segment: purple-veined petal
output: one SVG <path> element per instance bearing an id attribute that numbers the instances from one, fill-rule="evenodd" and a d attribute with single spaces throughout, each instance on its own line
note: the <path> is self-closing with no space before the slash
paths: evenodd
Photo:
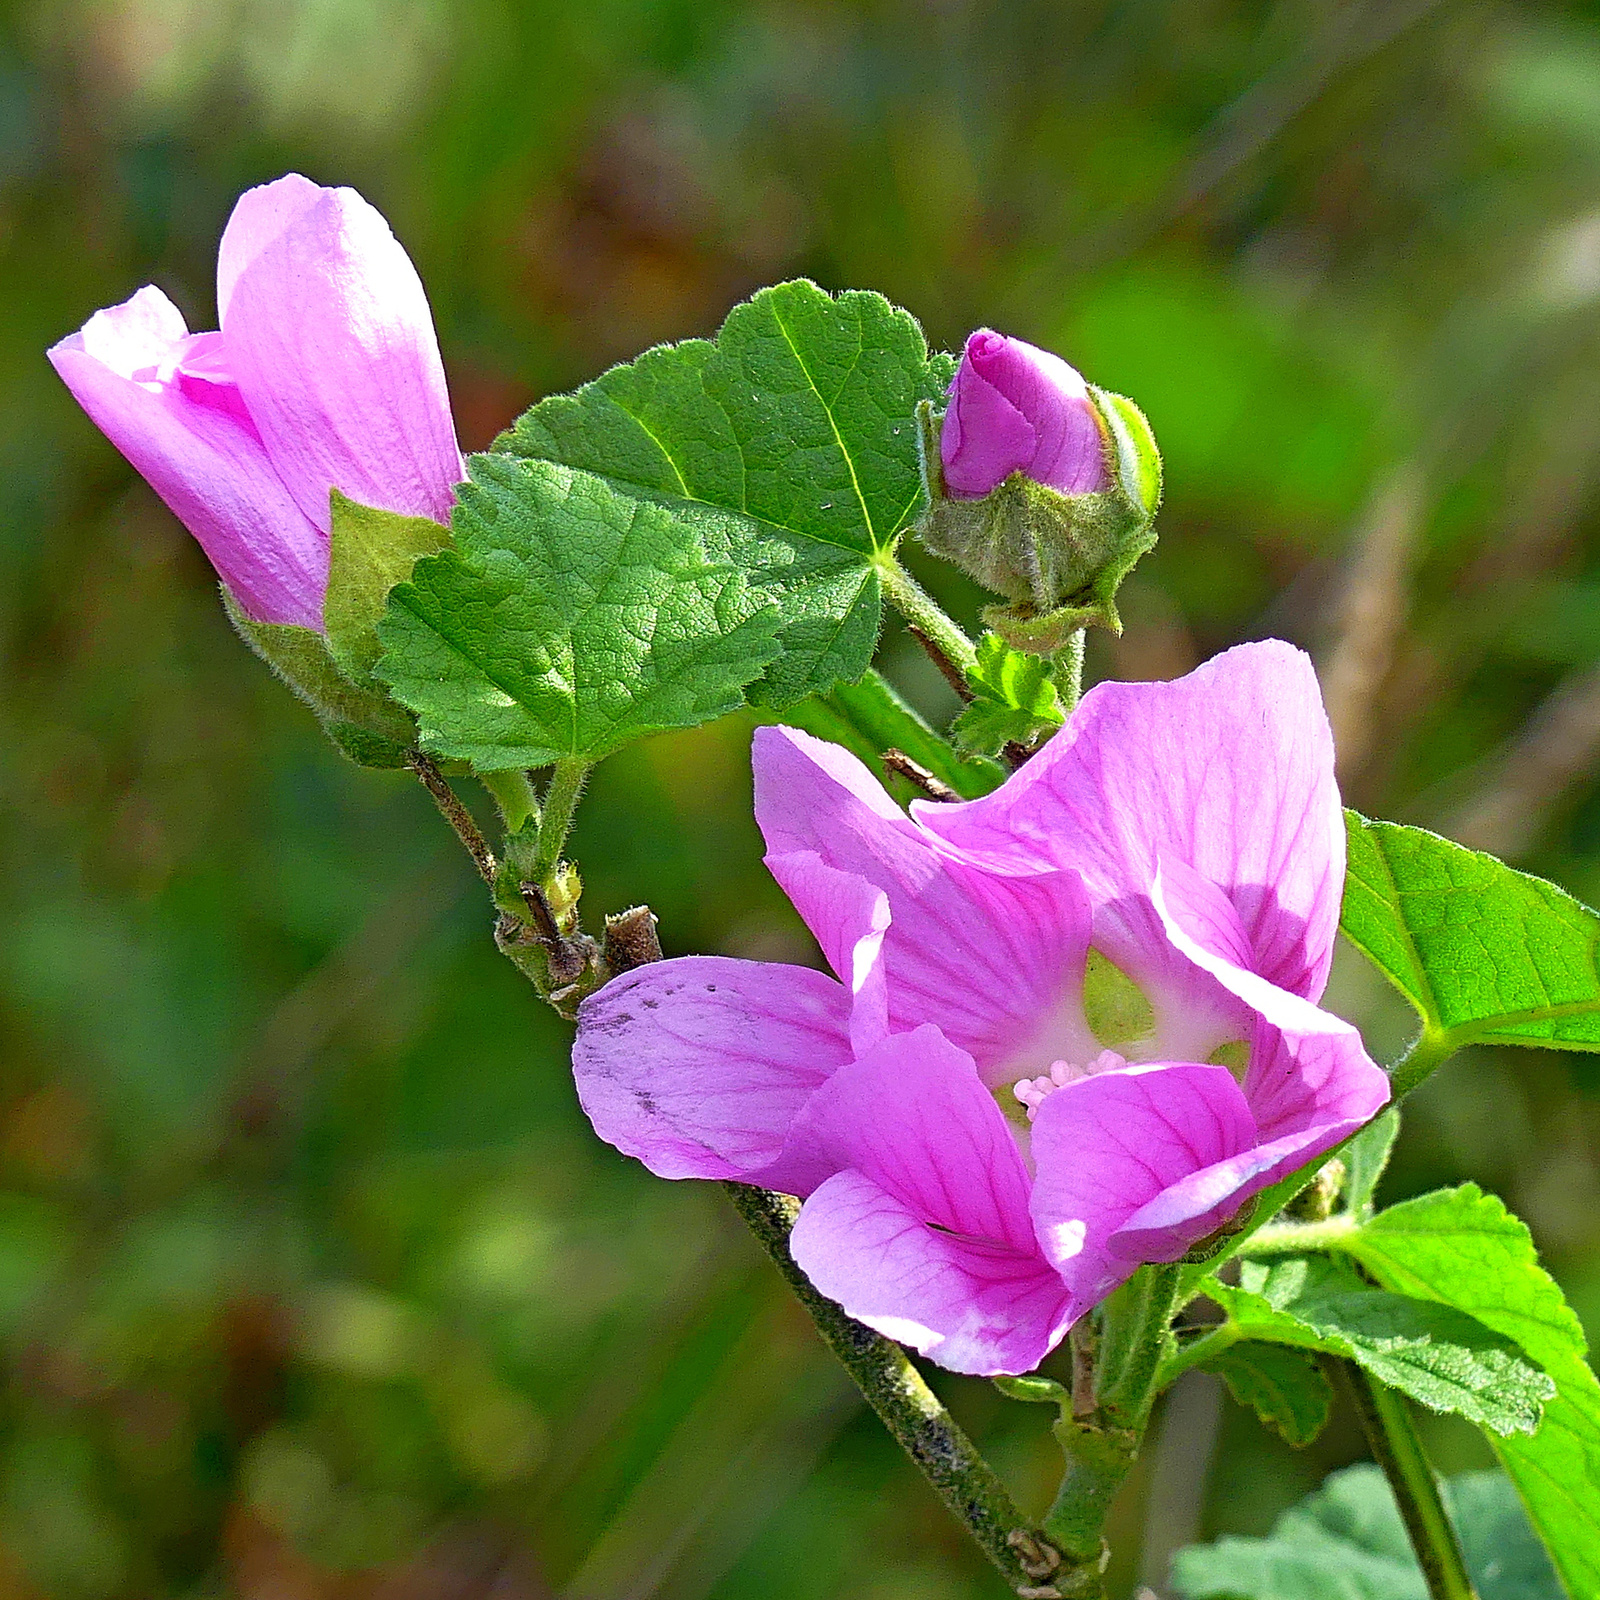
<path id="1" fill-rule="evenodd" d="M 825 865 L 868 881 L 887 896 L 891 920 L 881 946 L 891 1026 L 901 1032 L 929 1022 L 977 1060 L 985 1082 L 993 1086 L 1047 1068 L 1054 1058 L 1088 1061 L 1101 1051 L 1081 1016 L 1081 984 L 1091 925 L 1088 901 L 1073 873 L 1049 869 L 992 870 L 965 860 L 905 816 L 862 764 L 845 750 L 792 729 L 772 726 L 756 730 L 754 750 L 757 819 L 767 840 L 769 865 L 812 930 L 822 938 L 835 915 L 829 897 L 815 893 L 784 864 L 792 857 L 816 855 Z"/>
<path id="2" fill-rule="evenodd" d="M 848 1033 L 851 997 L 840 984 L 812 969 L 718 957 L 686 957 L 653 963 L 614 979 L 582 1003 L 572 1057 L 579 1098 L 599 1136 L 664 1178 L 734 1179 L 803 1195 L 836 1169 L 795 1148 L 791 1135 L 796 1117 L 818 1088 L 851 1057 Z"/>
<path id="3" fill-rule="evenodd" d="M 274 465 L 307 517 L 326 529 L 331 487 L 364 504 L 448 523 L 455 486 L 464 476 L 430 310 L 415 268 L 379 213 L 351 189 L 325 189 L 310 204 L 297 186 L 279 215 L 260 202 L 248 213 L 229 267 L 236 272 L 221 320 L 228 360 Z"/>
<path id="4" fill-rule="evenodd" d="M 53 346 L 48 358 L 85 411 L 200 543 L 214 567 L 250 619 L 320 629 L 328 559 L 327 538 L 301 512 L 272 467 L 258 435 L 228 382 L 184 377 L 183 364 L 203 336 L 189 336 L 180 312 L 159 289 L 147 286 L 123 304 L 98 312 L 82 330 Z"/>
<path id="5" fill-rule="evenodd" d="M 1314 1000 L 1325 986 L 1342 895 L 1346 843 L 1333 769 L 1333 744 L 1310 661 L 1303 653 L 1277 640 L 1226 651 L 1182 679 L 1167 683 L 1104 683 L 1090 690 L 1067 727 L 993 795 L 951 806 L 918 801 L 913 813 L 925 827 L 964 850 L 1000 861 L 1069 867 L 1079 872 L 1096 908 L 1097 943 L 1131 972 L 1146 945 L 1157 984 L 1166 977 L 1147 897 L 1161 860 L 1179 861 L 1224 891 L 1239 915 L 1253 951 L 1252 969 L 1280 988 Z"/>
<path id="6" fill-rule="evenodd" d="M 1041 1248 L 1072 1290 L 1078 1315 L 1105 1296 L 1146 1260 L 1174 1261 L 1228 1219 L 1244 1200 L 1245 1171 L 1254 1159 L 1258 1130 L 1242 1091 L 1225 1068 L 1193 1063 L 1171 1063 L 1104 1072 L 1069 1083 L 1049 1094 L 1036 1113 L 1031 1134 L 1036 1174 L 1030 1205 Z M 1226 1165 L 1237 1160 L 1243 1164 L 1237 1174 Z"/>
<path id="7" fill-rule="evenodd" d="M 1028 1207 L 1028 1175 L 1010 1128 L 968 1056 L 928 1026 L 894 1036 L 834 1074 L 803 1110 L 795 1133 L 840 1169 L 805 1204 L 791 1240 L 796 1259 L 816 1286 L 859 1319 L 954 1370 L 984 1373 L 1028 1371 L 1057 1343 L 1069 1324 L 1069 1296 L 1035 1243 Z"/>

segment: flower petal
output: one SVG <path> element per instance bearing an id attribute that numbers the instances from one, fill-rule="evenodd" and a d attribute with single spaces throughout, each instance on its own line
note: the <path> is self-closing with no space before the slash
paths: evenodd
<path id="1" fill-rule="evenodd" d="M 985 1082 L 992 1086 L 1050 1066 L 1042 1036 L 1062 1059 L 1089 1060 L 1101 1050 L 1083 1020 L 1079 999 L 1090 930 L 1089 904 L 1072 873 L 1027 867 L 995 871 L 968 861 L 907 818 L 862 764 L 845 750 L 792 729 L 771 726 L 757 729 L 754 746 L 757 818 L 769 846 L 768 864 L 818 938 L 824 938 L 834 914 L 830 900 L 790 871 L 789 858 L 814 855 L 827 866 L 865 880 L 887 895 L 891 919 L 882 944 L 890 1024 L 900 1032 L 930 1022 L 976 1059 Z"/>
<path id="2" fill-rule="evenodd" d="M 380 214 L 351 189 L 323 189 L 312 204 L 296 186 L 277 212 L 261 199 L 248 210 L 228 259 L 236 275 L 221 318 L 228 360 L 275 466 L 308 519 L 327 528 L 331 486 L 364 504 L 448 523 L 455 485 L 464 477 L 430 310 L 416 270 Z"/>
<path id="3" fill-rule="evenodd" d="M 1031 1147 L 1037 1170 L 1030 1206 L 1041 1247 L 1073 1291 L 1078 1314 L 1099 1301 L 1145 1261 L 1173 1261 L 1228 1219 L 1242 1202 L 1243 1171 L 1253 1161 L 1257 1127 L 1244 1096 L 1226 1068 L 1189 1062 L 1108 1071 L 1067 1083 L 1047 1096 L 1034 1119 Z M 1241 1174 L 1209 1170 L 1242 1159 Z"/>
<path id="4" fill-rule="evenodd" d="M 850 996 L 838 983 L 811 969 L 714 957 L 688 957 L 653 963 L 612 980 L 582 1004 L 572 1057 L 579 1098 L 599 1136 L 664 1178 L 736 1179 L 803 1195 L 836 1169 L 797 1152 L 790 1137 L 796 1116 L 815 1092 L 851 1055 L 848 1037 Z"/>
<path id="5" fill-rule="evenodd" d="M 246 190 L 236 202 L 220 240 L 217 267 L 217 302 L 219 323 L 225 317 L 239 276 L 298 216 L 316 204 L 327 191 L 298 173 L 290 173 L 272 182 Z"/>
<path id="6" fill-rule="evenodd" d="M 1058 1342 L 1070 1322 L 1068 1294 L 1037 1248 L 1028 1209 L 1028 1175 L 1009 1126 L 966 1055 L 929 1026 L 895 1036 L 835 1073 L 801 1113 L 795 1134 L 843 1170 L 820 1187 L 803 1208 L 791 1242 L 796 1259 L 822 1292 L 839 1301 L 850 1314 L 957 1371 L 986 1373 L 1028 1371 Z"/>
<path id="7" fill-rule="evenodd" d="M 1158 941 L 1147 898 L 1161 859 L 1179 861 L 1226 892 L 1250 937 L 1253 969 L 1281 988 L 1315 1000 L 1326 983 L 1342 893 L 1346 841 L 1333 769 L 1332 741 L 1310 660 L 1280 640 L 1237 646 L 1173 683 L 1101 683 L 1089 692 L 1067 727 L 993 795 L 951 806 L 918 801 L 913 813 L 925 827 L 964 850 L 1004 861 L 1068 867 L 1080 872 L 1110 942 L 1120 937 L 1128 948 L 1106 951 L 1122 965 L 1137 960 L 1137 947 Z"/>
<path id="8" fill-rule="evenodd" d="M 51 348 L 48 358 L 85 411 L 200 543 L 221 578 L 252 620 L 320 629 L 328 559 L 327 538 L 303 516 L 273 468 L 253 426 L 230 402 L 231 389 L 206 383 L 187 388 L 178 369 L 190 341 L 181 314 L 159 290 L 148 286 L 123 304 L 97 313 L 82 330 Z"/>

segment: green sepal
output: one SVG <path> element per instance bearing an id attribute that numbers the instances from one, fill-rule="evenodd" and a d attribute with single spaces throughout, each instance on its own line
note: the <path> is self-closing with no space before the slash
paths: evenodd
<path id="1" fill-rule="evenodd" d="M 376 628 L 391 588 L 409 578 L 417 560 L 447 547 L 452 539 L 448 528 L 430 519 L 404 515 L 359 504 L 335 488 L 330 491 L 330 563 L 324 610 L 326 646 L 336 665 L 352 683 L 377 694 L 386 692 L 371 672 L 382 651 Z"/>
<path id="2" fill-rule="evenodd" d="M 1036 1374 L 1015 1376 L 1002 1374 L 992 1378 L 993 1384 L 1002 1394 L 1019 1401 L 1057 1405 L 1063 1417 L 1070 1418 L 1072 1409 L 1072 1393 L 1058 1381 Z"/>
<path id="3" fill-rule="evenodd" d="M 1048 663 L 1038 655 L 1015 650 L 997 633 L 989 632 L 978 642 L 976 663 L 965 675 L 974 697 L 953 723 L 950 731 L 960 749 L 992 757 L 1009 742 L 1028 744 L 1060 727 L 1066 718 Z"/>
<path id="4" fill-rule="evenodd" d="M 220 586 L 225 613 L 242 639 L 317 716 L 336 747 L 359 764 L 385 768 L 403 764 L 404 751 L 415 742 L 415 723 L 390 701 L 355 686 L 340 671 L 321 633 L 291 624 L 257 623 L 248 618 L 226 586 Z M 392 759 L 397 750 L 403 759 Z"/>

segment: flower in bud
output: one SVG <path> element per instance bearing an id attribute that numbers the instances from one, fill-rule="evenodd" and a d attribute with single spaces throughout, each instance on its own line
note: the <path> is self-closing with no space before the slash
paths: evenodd
<path id="1" fill-rule="evenodd" d="M 957 499 L 982 499 L 1016 472 L 1065 496 L 1102 491 L 1110 486 L 1106 434 L 1082 376 L 1060 358 L 1023 341 L 982 328 L 971 335 L 952 385 L 939 446 L 946 494 Z"/>
<path id="2" fill-rule="evenodd" d="M 178 308 L 155 286 L 95 315 L 48 356 L 79 403 L 199 541 L 247 620 L 321 629 L 329 559 L 330 491 L 336 488 L 360 504 L 447 523 L 456 485 L 465 477 L 430 312 L 416 269 L 380 214 L 350 188 L 322 188 L 294 173 L 241 196 L 220 242 L 217 282 L 220 331 L 190 334 Z"/>
<path id="3" fill-rule="evenodd" d="M 1069 634 L 1093 622 L 1119 631 L 1115 590 L 1139 557 L 1154 544 L 1153 520 L 1160 496 L 1160 461 L 1147 423 L 1133 403 L 1093 387 L 1056 355 L 984 328 L 971 335 L 949 391 L 951 403 L 941 419 L 926 402 L 919 409 L 919 434 L 928 507 L 919 530 L 925 545 L 1010 601 L 985 613 L 987 623 L 1015 647 L 1047 653 L 1060 648 Z"/>

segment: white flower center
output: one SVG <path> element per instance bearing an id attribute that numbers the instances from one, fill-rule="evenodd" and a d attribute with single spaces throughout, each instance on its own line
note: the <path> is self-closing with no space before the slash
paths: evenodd
<path id="1" fill-rule="evenodd" d="M 1106 1049 L 1086 1065 L 1076 1065 L 1063 1061 L 1054 1062 L 1047 1074 L 1020 1079 L 1013 1087 L 1013 1095 L 1027 1111 L 1028 1122 L 1032 1122 L 1044 1100 L 1056 1089 L 1084 1077 L 1107 1071 L 1125 1068 L 1128 1064 L 1127 1059 L 1115 1050 Z"/>

